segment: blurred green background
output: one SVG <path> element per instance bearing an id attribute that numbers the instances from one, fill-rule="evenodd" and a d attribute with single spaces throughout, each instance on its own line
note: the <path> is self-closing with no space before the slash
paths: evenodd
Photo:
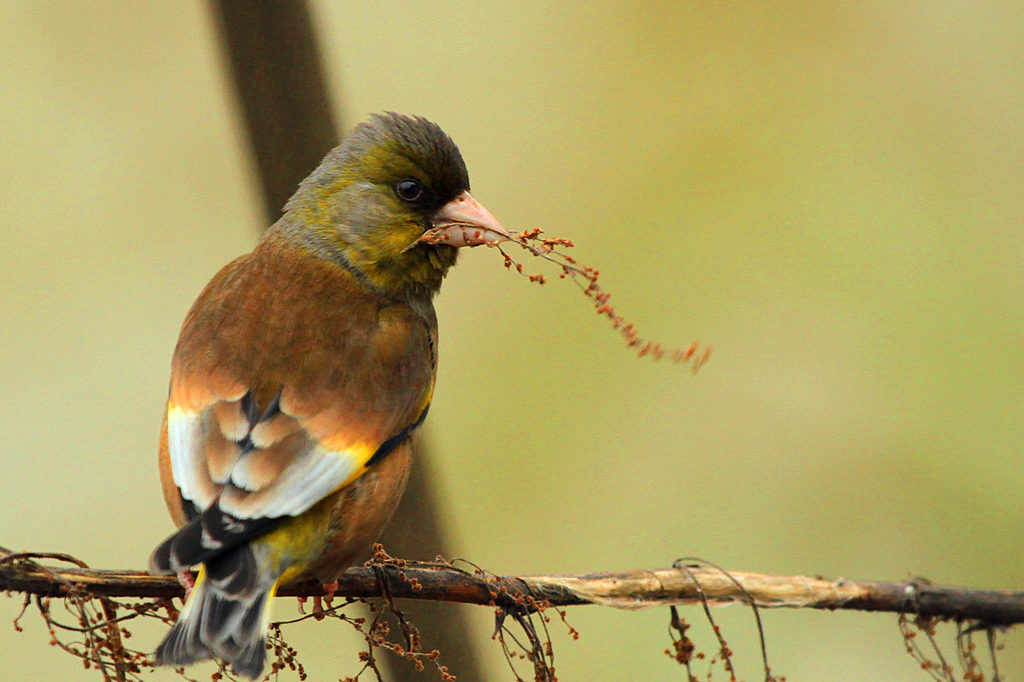
<path id="1" fill-rule="evenodd" d="M 438 121 L 464 151 L 476 195 L 508 226 L 573 238 L 582 261 L 600 268 L 613 302 L 647 335 L 674 346 L 697 339 L 715 346 L 712 362 L 695 377 L 674 365 L 634 359 L 573 286 L 557 279 L 540 288 L 504 271 L 497 251 L 466 252 L 438 300 L 442 344 L 439 382 L 429 423 L 447 522 L 458 554 L 499 573 L 580 572 L 666 566 L 679 556 L 699 555 L 736 570 L 897 580 L 922 575 L 938 583 L 1024 588 L 1024 367 L 1024 7 L 1017 3 L 561 3 L 315 2 L 331 88 L 346 127 L 382 108 L 421 114 Z M 210 15 L 203 3 L 13 2 L 0 3 L 0 206 L 0 364 L 1 544 L 12 548 L 72 552 L 96 566 L 142 568 L 152 547 L 172 529 L 157 488 L 155 447 L 171 352 L 180 322 L 197 292 L 222 264 L 250 248 L 264 226 L 256 184 Z M 764 616 L 773 669 L 791 680 L 924 680 L 888 615 L 772 611 Z M 623 613 L 588 607 L 570 610 L 579 642 L 552 627 L 560 680 L 682 680 L 684 672 L 661 652 L 669 643 L 665 610 Z M 20 635 L 10 626 L 21 600 L 0 600 L 0 679 L 97 679 L 54 648 L 35 616 Z M 291 630 L 313 680 L 355 674 L 359 643 L 335 624 Z M 736 608 L 719 611 L 743 680 L 761 677 L 750 614 Z M 484 609 L 471 609 L 491 680 L 511 680 Z M 1002 656 L 1003 674 L 1024 670 L 1024 636 L 1015 632 Z M 163 628 L 138 628 L 132 645 L 154 648 Z M 703 649 L 713 649 L 706 628 L 696 628 Z M 293 603 L 278 600 L 277 616 L 293 614 Z"/>

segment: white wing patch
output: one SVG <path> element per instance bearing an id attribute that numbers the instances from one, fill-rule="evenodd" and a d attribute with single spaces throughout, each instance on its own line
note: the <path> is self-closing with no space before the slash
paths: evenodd
<path id="1" fill-rule="evenodd" d="M 291 462 L 271 484 L 257 491 L 243 490 L 246 481 L 242 459 L 236 467 L 239 476 L 236 484 L 236 472 L 232 471 L 232 485 L 227 486 L 220 497 L 219 504 L 222 510 L 240 519 L 249 519 L 263 517 L 298 516 L 328 495 L 361 475 L 373 452 L 369 447 L 358 447 L 342 452 L 328 450 L 321 446 L 315 446 Z"/>
<path id="2" fill-rule="evenodd" d="M 183 498 L 203 510 L 217 500 L 221 510 L 238 519 L 270 518 L 300 515 L 324 498 L 359 477 L 377 448 L 358 443 L 341 450 L 333 450 L 312 442 L 298 424 L 283 415 L 267 423 L 263 432 L 252 431 L 266 447 L 243 452 L 237 443 L 226 440 L 210 408 L 200 413 L 187 412 L 173 405 L 168 408 L 168 450 L 173 478 Z M 219 453 L 225 447 L 232 453 Z M 232 457 L 221 456 L 233 453 Z"/>
<path id="3" fill-rule="evenodd" d="M 218 488 L 210 478 L 204 455 L 205 443 L 204 434 L 205 430 L 202 415 L 184 411 L 176 406 L 169 406 L 167 411 L 168 451 L 173 478 L 183 498 L 201 509 L 208 507 L 218 493 Z"/>

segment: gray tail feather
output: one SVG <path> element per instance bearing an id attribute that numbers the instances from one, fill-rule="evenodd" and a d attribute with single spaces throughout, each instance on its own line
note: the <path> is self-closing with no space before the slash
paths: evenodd
<path id="1" fill-rule="evenodd" d="M 157 648 L 156 661 L 158 665 L 182 666 L 216 657 L 231 665 L 236 674 L 253 679 L 262 673 L 265 662 L 264 614 L 273 584 L 254 590 L 247 590 L 240 594 L 223 590 L 216 580 L 207 578 L 198 583 L 182 616 Z"/>

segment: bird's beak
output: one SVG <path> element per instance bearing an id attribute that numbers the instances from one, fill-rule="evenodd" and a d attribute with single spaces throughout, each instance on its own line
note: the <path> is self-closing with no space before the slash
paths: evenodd
<path id="1" fill-rule="evenodd" d="M 433 216 L 432 226 L 416 243 L 443 244 L 459 247 L 495 244 L 510 240 L 512 236 L 483 205 L 476 200 L 467 192 L 463 192 L 446 204 Z"/>

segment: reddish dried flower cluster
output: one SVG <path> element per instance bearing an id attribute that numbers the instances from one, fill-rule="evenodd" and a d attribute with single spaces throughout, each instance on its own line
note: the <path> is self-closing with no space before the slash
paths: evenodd
<path id="1" fill-rule="evenodd" d="M 287 669 L 296 673 L 300 681 L 308 680 L 308 676 L 300 660 L 297 650 L 285 641 L 279 623 L 275 623 L 270 626 L 266 648 L 273 653 L 274 659 L 271 663 L 269 677 L 276 678 L 279 673 Z"/>
<path id="2" fill-rule="evenodd" d="M 707 347 L 698 355 L 699 345 L 696 341 L 685 348 L 681 347 L 668 351 L 660 343 L 640 337 L 635 326 L 618 313 L 609 301 L 611 295 L 598 284 L 600 272 L 595 268 L 582 265 L 573 257 L 558 248 L 572 248 L 575 244 L 569 239 L 542 237 L 542 229 L 535 228 L 514 234 L 512 240 L 535 256 L 556 264 L 561 269 L 559 279 L 571 278 L 580 286 L 584 295 L 591 299 L 597 314 L 610 319 L 613 329 L 619 330 L 626 340 L 627 347 L 636 349 L 638 357 L 649 355 L 656 361 L 667 355 L 674 363 L 685 363 L 692 360 L 691 370 L 695 372 L 710 359 L 711 348 Z M 545 275 L 525 272 L 524 265 L 511 257 L 499 244 L 495 246 L 503 254 L 505 267 L 514 271 L 543 286 L 547 281 Z"/>

